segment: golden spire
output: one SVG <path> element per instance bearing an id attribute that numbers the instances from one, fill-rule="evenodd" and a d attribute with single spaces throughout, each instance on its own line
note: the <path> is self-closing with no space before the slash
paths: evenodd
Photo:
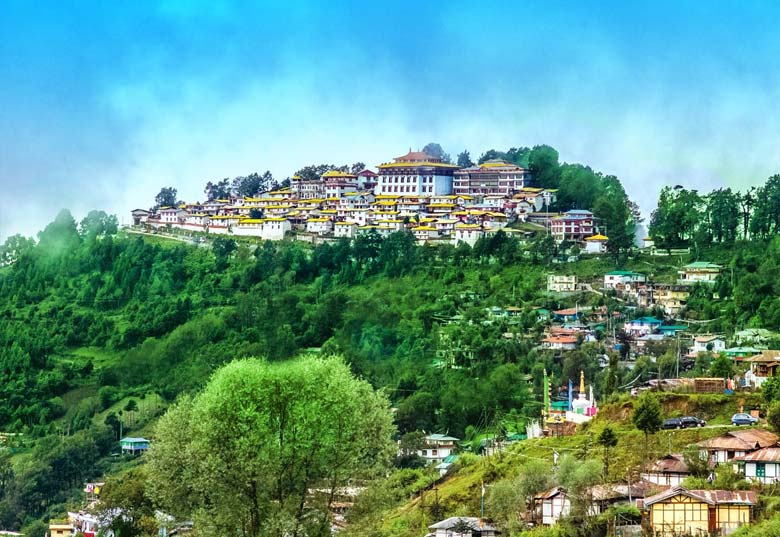
<path id="1" fill-rule="evenodd" d="M 582 369 L 581 372 L 580 385 L 579 392 L 580 394 L 584 394 L 585 392 L 585 387 L 584 372 Z"/>

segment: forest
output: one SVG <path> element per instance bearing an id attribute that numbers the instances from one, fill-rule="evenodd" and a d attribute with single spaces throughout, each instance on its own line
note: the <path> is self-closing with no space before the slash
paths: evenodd
<path id="1" fill-rule="evenodd" d="M 0 392 L 0 430 L 11 436 L 0 464 L 0 523 L 4 527 L 41 527 L 38 521 L 61 515 L 82 484 L 117 469 L 111 457 L 121 427 L 132 430 L 133 405 L 155 393 L 161 398 L 160 412 L 179 397 L 202 389 L 214 370 L 237 359 L 261 357 L 276 363 L 309 352 L 343 356 L 352 372 L 386 394 L 395 410 L 395 425 L 400 435 L 426 429 L 470 439 L 481 430 L 518 431 L 529 417 L 538 416 L 543 368 L 557 379 L 573 378 L 583 369 L 602 398 L 635 374 L 618 367 L 615 360 L 602 369 L 598 356 L 616 354 L 598 341 L 562 357 L 536 347 L 536 338 L 545 327 L 536 310 L 585 305 L 624 309 L 613 297 L 592 294 L 565 299 L 544 293 L 546 274 L 564 271 L 592 278 L 619 267 L 672 275 L 680 263 L 702 258 L 728 267 L 713 289 L 697 289 L 683 315 L 713 321 L 707 328 L 727 332 L 746 326 L 776 328 L 780 323 L 780 290 L 776 277 L 780 246 L 776 226 L 757 231 L 727 233 L 727 246 L 712 232 L 685 259 L 650 258 L 629 247 L 620 255 L 558 264 L 565 248 L 543 233 L 523 241 L 500 231 L 473 246 L 418 246 L 411 235 L 402 231 L 384 239 L 372 234 L 313 247 L 299 242 L 252 242 L 220 237 L 201 247 L 131 235 L 118 229 L 116 218 L 96 210 L 79 222 L 64 210 L 35 239 L 12 236 L 0 248 Z M 582 169 L 558 164 L 557 186 L 562 193 Z M 488 315 L 491 307 L 517 306 L 522 313 L 512 321 Z M 636 367 L 648 379 L 665 363 L 644 361 Z M 683 194 L 665 190 L 653 226 L 667 210 L 664 196 Z M 612 189 L 613 178 L 602 177 L 604 193 Z M 626 215 L 633 210 L 622 193 Z"/>

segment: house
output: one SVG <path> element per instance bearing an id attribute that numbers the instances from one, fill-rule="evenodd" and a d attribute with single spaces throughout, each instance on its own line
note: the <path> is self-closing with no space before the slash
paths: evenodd
<path id="1" fill-rule="evenodd" d="M 700 449 L 703 458 L 705 456 L 710 464 L 714 464 L 731 462 L 736 457 L 740 457 L 766 447 L 776 446 L 779 436 L 765 429 L 752 428 L 748 429 L 730 431 L 720 436 L 699 442 L 695 445 Z"/>
<path id="2" fill-rule="evenodd" d="M 585 238 L 585 245 L 584 252 L 591 254 L 601 254 L 606 252 L 607 250 L 608 237 L 599 234 L 588 237 Z"/>
<path id="3" fill-rule="evenodd" d="M 331 233 L 333 230 L 333 223 L 331 219 L 322 217 L 315 218 L 309 218 L 306 223 L 306 230 L 308 233 L 312 233 L 320 235 Z"/>
<path id="4" fill-rule="evenodd" d="M 679 280 L 681 284 L 708 283 L 714 283 L 717 279 L 723 267 L 719 265 L 707 262 L 695 262 L 685 266 L 682 270 L 677 273 L 681 276 Z"/>
<path id="5" fill-rule="evenodd" d="M 73 528 L 70 523 L 49 523 L 49 537 L 71 537 L 73 534 Z"/>
<path id="6" fill-rule="evenodd" d="M 439 232 L 435 227 L 429 226 L 417 226 L 411 230 L 415 237 L 418 241 L 423 242 L 427 241 L 431 239 L 435 239 L 439 237 Z"/>
<path id="7" fill-rule="evenodd" d="M 448 455 L 442 462 L 435 466 L 435 469 L 439 471 L 439 475 L 443 477 L 450 469 L 458 459 L 458 455 Z"/>
<path id="8" fill-rule="evenodd" d="M 338 238 L 354 238 L 356 235 L 357 224 L 354 222 L 336 222 L 334 229 L 334 236 Z"/>
<path id="9" fill-rule="evenodd" d="M 150 442 L 144 438 L 126 437 L 120 440 L 121 452 L 136 455 L 144 452 L 148 450 Z"/>
<path id="10" fill-rule="evenodd" d="M 741 456 L 736 457 L 732 460 L 744 466 L 744 475 L 746 479 L 760 482 L 764 484 L 773 484 L 780 481 L 780 447 L 774 446 L 760 449 Z"/>
<path id="11" fill-rule="evenodd" d="M 646 471 L 641 474 L 641 478 L 648 482 L 663 486 L 668 486 L 675 487 L 681 485 L 682 481 L 690 475 L 690 471 L 688 466 L 685 462 L 682 454 L 669 454 L 655 461 Z"/>
<path id="12" fill-rule="evenodd" d="M 566 335 L 548 335 L 543 341 L 543 346 L 547 348 L 558 350 L 576 350 L 578 341 L 577 337 Z"/>
<path id="13" fill-rule="evenodd" d="M 573 308 L 569 308 L 558 310 L 552 312 L 555 320 L 562 322 L 575 322 L 582 316 L 583 312 L 577 307 Z"/>
<path id="14" fill-rule="evenodd" d="M 544 525 L 555 525 L 561 517 L 568 516 L 571 510 L 571 503 L 563 487 L 558 486 L 548 490 L 538 495 L 534 499 L 534 510 L 537 515 L 541 514 L 541 523 Z"/>
<path id="15" fill-rule="evenodd" d="M 452 517 L 429 526 L 431 532 L 425 537 L 498 537 L 499 531 L 495 528 L 485 523 L 481 519 L 474 517 Z M 468 531 L 457 531 L 458 529 L 469 527 Z"/>
<path id="16" fill-rule="evenodd" d="M 501 159 L 492 159 L 480 164 L 460 169 L 454 172 L 454 193 L 462 195 L 492 195 L 499 194 L 505 196 L 511 195 L 522 190 L 531 177 L 530 171 L 526 169 Z"/>
<path id="17" fill-rule="evenodd" d="M 760 349 L 753 347 L 732 347 L 723 350 L 722 352 L 728 357 L 731 358 L 735 361 L 743 361 L 744 358 L 748 358 L 761 353 Z"/>
<path id="18" fill-rule="evenodd" d="M 690 288 L 686 285 L 664 284 L 655 284 L 649 288 L 650 296 L 648 306 L 656 304 L 662 307 L 668 316 L 675 316 L 686 306 L 690 293 Z"/>
<path id="19" fill-rule="evenodd" d="M 623 271 L 617 270 L 605 274 L 603 287 L 606 289 L 614 289 L 619 286 L 623 286 L 631 284 L 644 283 L 646 279 L 645 275 L 631 271 Z"/>
<path id="20" fill-rule="evenodd" d="M 759 354 L 744 359 L 745 362 L 750 364 L 750 369 L 745 375 L 745 380 L 751 385 L 757 388 L 761 386 L 768 378 L 777 376 L 778 367 L 780 367 L 780 350 L 762 350 Z"/>
<path id="21" fill-rule="evenodd" d="M 700 353 L 719 353 L 724 351 L 726 346 L 725 343 L 725 339 L 719 336 L 713 335 L 700 335 L 694 337 L 693 344 L 689 354 L 696 357 Z"/>
<path id="22" fill-rule="evenodd" d="M 647 525 L 655 537 L 671 537 L 681 535 L 697 535 L 728 534 L 740 526 L 751 523 L 753 516 L 753 509 L 757 501 L 756 493 L 752 491 L 700 490 L 688 490 L 682 487 L 677 487 L 645 499 L 641 502 Z"/>
<path id="23" fill-rule="evenodd" d="M 462 242 L 466 243 L 473 247 L 476 244 L 477 240 L 484 236 L 484 232 L 482 228 L 479 224 L 455 224 L 454 229 L 453 243 L 457 245 Z"/>
<path id="24" fill-rule="evenodd" d="M 586 210 L 570 210 L 561 215 L 550 220 L 550 230 L 551 234 L 558 242 L 567 241 L 581 242 L 587 237 L 592 236 L 594 231 L 594 222 L 593 213 Z"/>
<path id="25" fill-rule="evenodd" d="M 547 277 L 547 290 L 550 292 L 573 292 L 576 290 L 577 282 L 577 277 L 574 275 L 565 275 L 549 274 Z"/>
<path id="26" fill-rule="evenodd" d="M 418 450 L 417 454 L 425 460 L 426 464 L 438 464 L 442 462 L 448 457 L 453 454 L 457 447 L 456 444 L 459 440 L 458 438 L 440 434 L 431 434 L 426 436 L 424 449 Z"/>
<path id="27" fill-rule="evenodd" d="M 629 321 L 624 324 L 624 330 L 633 336 L 641 336 L 658 332 L 661 326 L 663 321 L 654 317 L 642 317 Z"/>
<path id="28" fill-rule="evenodd" d="M 145 223 L 151 214 L 149 211 L 142 209 L 135 209 L 131 211 L 132 222 L 133 221 L 133 226 L 137 226 Z"/>

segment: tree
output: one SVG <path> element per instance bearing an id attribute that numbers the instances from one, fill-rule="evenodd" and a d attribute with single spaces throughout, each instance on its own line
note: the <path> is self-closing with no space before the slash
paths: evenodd
<path id="1" fill-rule="evenodd" d="M 610 426 L 605 426 L 597 438 L 597 443 L 604 448 L 603 465 L 604 463 L 604 476 L 605 482 L 608 478 L 609 472 L 609 450 L 617 445 L 618 439 L 614 432 Z"/>
<path id="2" fill-rule="evenodd" d="M 115 215 L 109 215 L 103 211 L 94 210 L 89 212 L 85 218 L 79 223 L 79 231 L 82 237 L 86 239 L 94 239 L 99 236 L 106 235 L 115 235 L 118 230 L 118 223 Z"/>
<path id="3" fill-rule="evenodd" d="M 387 467 L 395 451 L 391 438 L 393 427 L 387 399 L 374 391 L 367 382 L 355 379 L 342 359 L 310 357 L 274 364 L 252 359 L 234 361 L 217 372 L 202 393 L 191 399 L 183 399 L 169 410 L 158 423 L 155 441 L 148 454 L 150 490 L 165 511 L 175 517 L 193 517 L 203 535 L 328 535 L 330 530 L 329 509 L 337 489 L 353 479 L 375 475 Z"/>
<path id="4" fill-rule="evenodd" d="M 559 181 L 559 153 L 553 148 L 546 145 L 540 145 L 534 147 L 530 152 L 528 158 L 529 168 L 533 175 L 536 185 L 543 188 L 557 188 Z"/>
<path id="5" fill-rule="evenodd" d="M 164 207 L 170 207 L 175 206 L 179 204 L 177 197 L 177 190 L 172 187 L 163 187 L 160 191 L 155 198 L 155 208 Z"/>
<path id="6" fill-rule="evenodd" d="M 457 165 L 463 168 L 473 166 L 474 164 L 470 157 L 469 151 L 465 150 L 461 153 L 457 155 Z"/>
<path id="7" fill-rule="evenodd" d="M 711 363 L 710 370 L 710 374 L 712 377 L 729 378 L 733 375 L 734 368 L 732 359 L 724 355 L 720 355 Z"/>
<path id="8" fill-rule="evenodd" d="M 210 180 L 206 185 L 204 191 L 208 201 L 211 201 L 219 199 L 226 199 L 230 197 L 231 193 L 231 182 L 229 178 L 225 178 L 213 184 Z"/>
<path id="9" fill-rule="evenodd" d="M 232 191 L 236 196 L 243 197 L 253 197 L 268 190 L 274 182 L 273 176 L 269 170 L 261 175 L 255 172 L 247 176 L 240 176 L 233 179 L 232 184 Z"/>
<path id="10" fill-rule="evenodd" d="M 124 537 L 132 537 L 156 534 L 158 527 L 154 507 L 150 498 L 145 492 L 146 482 L 146 475 L 144 467 L 130 471 L 120 476 L 109 479 L 101 492 L 100 499 L 95 509 L 102 528 L 113 531 L 114 535 Z"/>
<path id="11" fill-rule="evenodd" d="M 32 251 L 35 245 L 34 241 L 19 234 L 17 234 L 7 238 L 5 242 L 0 247 L 0 267 L 14 263 L 23 255 Z"/>
<path id="12" fill-rule="evenodd" d="M 780 432 L 780 401 L 773 401 L 769 406 L 767 412 L 767 421 L 771 428 L 776 432 Z"/>
<path id="13" fill-rule="evenodd" d="M 643 432 L 645 437 L 645 458 L 647 458 L 648 446 L 648 439 L 650 434 L 654 434 L 660 430 L 662 423 L 662 418 L 661 407 L 656 397 L 650 394 L 646 394 L 640 397 L 632 415 L 632 421 L 636 428 Z"/>
<path id="14" fill-rule="evenodd" d="M 442 149 L 441 145 L 437 143 L 431 142 L 424 147 L 422 151 L 427 154 L 435 158 L 441 159 L 443 162 L 448 163 L 451 161 L 450 156 Z"/>

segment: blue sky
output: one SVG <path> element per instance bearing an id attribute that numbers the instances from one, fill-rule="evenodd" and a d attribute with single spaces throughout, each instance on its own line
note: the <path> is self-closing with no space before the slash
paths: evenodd
<path id="1" fill-rule="evenodd" d="M 780 15 L 780 5 L 769 2 L 457 2 L 263 2 L 170 0 L 157 2 L 90 2 L 5 0 L 0 9 L 0 237 L 17 232 L 33 234 L 65 206 L 79 218 L 92 207 L 111 211 L 126 219 L 129 208 L 149 206 L 161 186 L 175 186 L 185 200 L 202 199 L 205 181 L 270 169 L 280 179 L 308 163 L 361 161 L 374 165 L 435 140 L 453 155 L 466 148 L 475 156 L 487 149 L 546 143 L 558 148 L 564 161 L 585 163 L 618 176 L 648 215 L 662 185 L 680 183 L 704 190 L 722 186 L 743 187 L 763 182 L 768 175 L 780 172 L 780 123 L 772 117 L 780 100 L 780 40 L 773 25 Z"/>

